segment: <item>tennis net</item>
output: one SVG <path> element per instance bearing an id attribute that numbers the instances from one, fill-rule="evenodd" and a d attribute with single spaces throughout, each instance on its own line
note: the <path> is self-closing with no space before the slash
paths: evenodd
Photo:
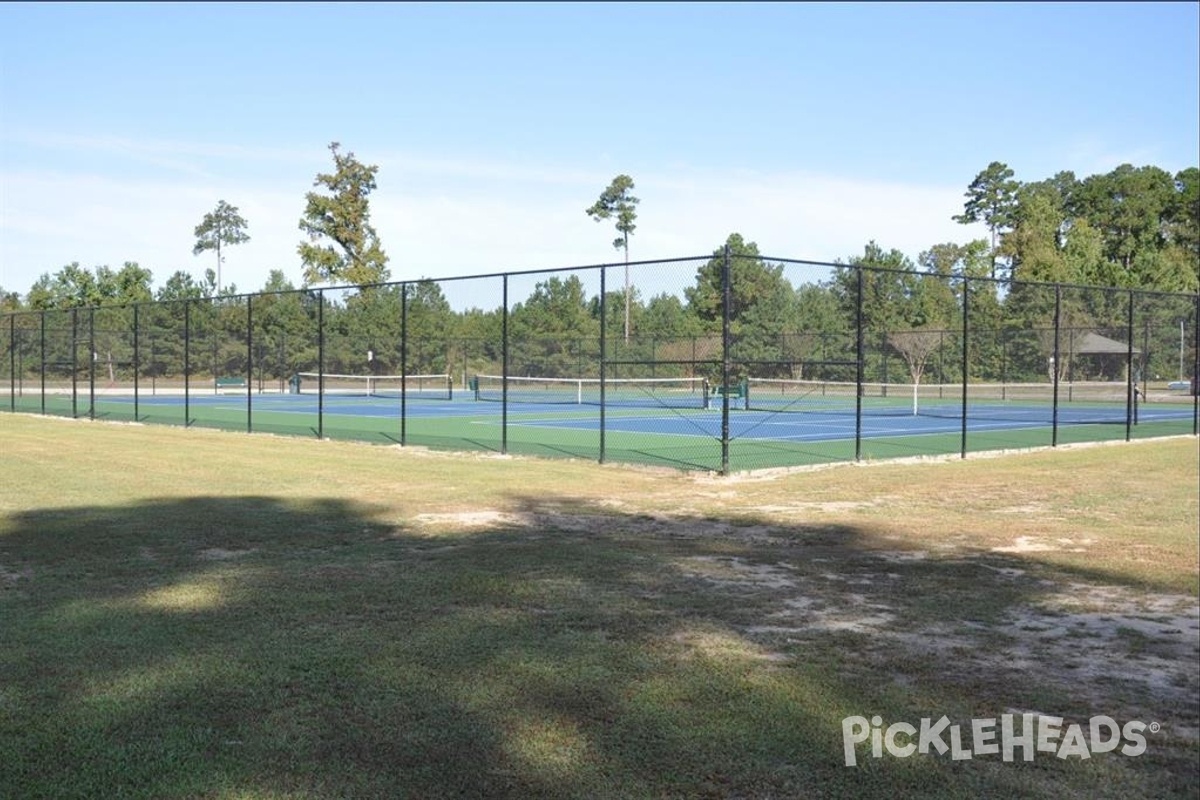
<path id="1" fill-rule="evenodd" d="M 300 372 L 293 379 L 296 392 L 300 394 L 316 394 L 321 391 L 326 395 L 354 397 L 396 397 L 443 400 L 453 399 L 453 380 L 449 374 L 392 375 L 326 374 L 311 372 Z"/>
<path id="2" fill-rule="evenodd" d="M 855 382 L 751 378 L 742 385 L 746 410 L 854 415 L 859 407 L 859 385 Z M 912 384 L 865 382 L 861 385 L 861 409 L 865 416 L 917 416 L 962 418 L 964 410 L 964 388 L 962 384 Z M 1053 383 L 968 383 L 966 387 L 965 410 L 969 418 L 1015 420 L 1049 423 L 1053 417 L 1055 396 Z M 1065 423 L 1125 422 L 1128 411 L 1129 388 L 1125 382 L 1107 382 L 1065 383 L 1058 386 L 1058 420 Z"/>
<path id="3" fill-rule="evenodd" d="M 511 403 L 527 403 L 599 405 L 603 402 L 606 406 L 619 407 L 709 408 L 709 384 L 703 377 L 655 378 L 606 378 L 603 382 L 598 378 L 557 378 L 508 376 L 507 381 L 507 400 Z M 470 381 L 476 401 L 500 401 L 504 399 L 505 377 L 496 375 L 477 375 Z"/>

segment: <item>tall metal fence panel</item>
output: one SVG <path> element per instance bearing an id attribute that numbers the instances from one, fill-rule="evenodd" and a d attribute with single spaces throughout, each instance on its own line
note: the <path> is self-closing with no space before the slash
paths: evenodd
<path id="1" fill-rule="evenodd" d="M 109 306 L 21 311 L 0 315 L 0 411 L 353 440 L 381 444 L 631 463 L 720 472 L 873 459 L 954 454 L 1099 441 L 1197 434 L 1200 420 L 1197 392 L 1200 303 L 1197 295 L 991 280 L 987 278 L 758 257 L 724 250 L 710 256 L 572 268 Z"/>

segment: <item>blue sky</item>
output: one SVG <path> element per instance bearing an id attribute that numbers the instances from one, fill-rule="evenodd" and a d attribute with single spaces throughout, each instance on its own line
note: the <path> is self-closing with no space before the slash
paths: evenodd
<path id="1" fill-rule="evenodd" d="M 770 256 L 827 261 L 853 257 L 870 239 L 915 258 L 932 244 L 980 237 L 982 228 L 955 224 L 967 185 L 991 160 L 1003 161 L 1029 182 L 1071 169 L 1082 177 L 1129 163 L 1177 171 L 1200 162 L 1200 5 L 1193 3 L 942 4 L 774 3 L 80 4 L 0 3 L 0 287 L 23 292 L 41 275 L 76 260 L 87 267 L 137 261 L 161 283 L 179 268 L 201 275 L 212 256 L 192 256 L 194 226 L 221 198 L 241 209 L 252 241 L 228 251 L 222 277 L 244 291 L 259 289 L 273 268 L 300 284 L 298 223 L 315 174 L 331 170 L 330 141 L 380 169 L 372 215 L 396 280 L 617 261 L 611 224 L 592 222 L 583 211 L 618 172 L 633 176 L 641 203 L 630 257 L 644 259 L 710 253 L 736 230 Z"/>

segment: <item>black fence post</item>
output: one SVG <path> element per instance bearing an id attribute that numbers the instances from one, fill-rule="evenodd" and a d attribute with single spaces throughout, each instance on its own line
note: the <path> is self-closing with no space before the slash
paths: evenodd
<path id="1" fill-rule="evenodd" d="M 858 265 L 856 276 L 856 388 L 855 433 L 855 462 L 862 460 L 862 430 L 864 378 L 865 345 L 864 332 L 864 273 L 862 265 Z"/>
<path id="2" fill-rule="evenodd" d="M 1191 384 L 1191 389 L 1193 397 L 1193 435 L 1200 435 L 1200 293 L 1195 297 L 1193 312 L 1193 359 Z"/>
<path id="3" fill-rule="evenodd" d="M 1061 315 L 1061 284 L 1055 284 L 1054 336 L 1053 341 L 1052 370 L 1052 447 L 1056 447 L 1058 442 L 1059 396 L 1059 375 L 1061 367 L 1060 337 Z"/>
<path id="4" fill-rule="evenodd" d="M 508 428 L 507 424 L 508 406 L 509 341 L 508 326 L 509 318 L 508 295 L 508 275 L 504 274 L 502 278 L 502 343 L 501 374 L 501 455 L 507 454 L 507 438 Z"/>
<path id="5" fill-rule="evenodd" d="M 318 328 L 318 424 L 317 434 L 319 439 L 323 439 L 324 393 L 325 349 L 324 306 L 324 290 L 320 288 L 317 292 L 318 314 L 317 324 Z"/>
<path id="6" fill-rule="evenodd" d="M 95 420 L 95 372 L 98 355 L 95 338 L 95 306 L 89 309 L 89 333 L 88 337 L 89 353 L 88 361 L 89 367 L 89 406 L 88 415 L 89 419 Z"/>
<path id="7" fill-rule="evenodd" d="M 16 315 L 14 314 L 9 317 L 10 337 L 10 410 L 15 413 L 16 407 L 16 384 L 17 368 L 16 355 L 17 349 L 15 320 L 16 322 Z"/>
<path id="8" fill-rule="evenodd" d="M 133 365 L 134 408 L 133 417 L 135 422 L 139 421 L 139 385 L 140 363 L 140 332 L 139 319 L 140 304 L 134 303 L 133 308 Z"/>
<path id="9" fill-rule="evenodd" d="M 727 243 L 724 248 L 722 272 L 723 297 L 722 304 L 722 363 L 721 380 L 722 412 L 721 435 L 721 475 L 729 475 L 729 449 L 730 439 L 729 416 L 730 407 L 729 398 L 729 383 L 731 360 L 730 308 L 731 304 L 731 277 L 729 247 Z"/>
<path id="10" fill-rule="evenodd" d="M 184 388 L 185 428 L 190 425 L 190 304 L 190 300 L 183 300 L 184 306 Z"/>
<path id="11" fill-rule="evenodd" d="M 71 384 L 72 406 L 72 418 L 78 418 L 77 400 L 78 388 L 77 386 L 78 370 L 78 318 L 78 308 L 71 308 L 71 363 L 72 367 Z"/>
<path id="12" fill-rule="evenodd" d="M 252 432 L 252 402 L 254 378 L 253 373 L 254 360 L 253 355 L 253 295 L 246 295 L 246 326 L 247 357 L 246 376 L 247 394 L 246 398 L 247 406 L 247 433 Z"/>
<path id="13" fill-rule="evenodd" d="M 41 399 L 40 408 L 41 413 L 45 416 L 46 410 L 46 312 L 44 309 L 40 314 L 40 394 Z"/>
<path id="14" fill-rule="evenodd" d="M 1126 378 L 1127 387 L 1126 430 L 1125 440 L 1130 441 L 1132 437 L 1132 429 L 1136 399 L 1135 395 L 1136 387 L 1133 365 L 1134 307 L 1134 292 L 1131 288 L 1128 292 L 1127 323 L 1126 337 L 1127 343 Z"/>
<path id="15" fill-rule="evenodd" d="M 606 365 L 607 356 L 606 343 L 606 279 L 607 267 L 601 266 L 600 271 L 600 303 L 599 312 L 600 322 L 599 355 L 600 359 L 599 368 L 600 387 L 599 434 L 599 463 L 604 465 L 606 456 L 606 378 L 607 374 Z"/>
<path id="16" fill-rule="evenodd" d="M 406 446 L 407 400 L 407 381 L 406 377 L 408 360 L 407 349 L 408 344 L 407 321 L 408 283 L 401 283 L 401 346 L 400 363 L 401 385 L 400 420 L 400 446 Z"/>
<path id="17" fill-rule="evenodd" d="M 964 275 L 963 287 L 962 363 L 961 430 L 960 458 L 966 459 L 968 443 L 968 411 L 970 332 L 969 314 L 970 302 L 970 279 Z"/>

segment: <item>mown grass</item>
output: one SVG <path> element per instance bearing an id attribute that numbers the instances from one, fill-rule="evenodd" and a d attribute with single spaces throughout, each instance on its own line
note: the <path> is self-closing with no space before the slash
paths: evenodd
<path id="1" fill-rule="evenodd" d="M 1196 627 L 1198 478 L 1196 439 L 1188 438 L 935 463 L 889 464 L 728 478 L 563 461 L 453 454 L 264 436 L 0 415 L 0 795 L 24 798 L 859 797 L 1194 797 L 1198 790 Z M 1144 755 L 1061 759 L 1042 753 L 1031 763 L 931 755 L 873 759 L 864 745 L 856 767 L 844 766 L 840 721 L 851 714 L 910 722 L 944 715 L 961 724 L 1017 709 L 1085 721 L 1095 714 L 1160 723 Z"/>

